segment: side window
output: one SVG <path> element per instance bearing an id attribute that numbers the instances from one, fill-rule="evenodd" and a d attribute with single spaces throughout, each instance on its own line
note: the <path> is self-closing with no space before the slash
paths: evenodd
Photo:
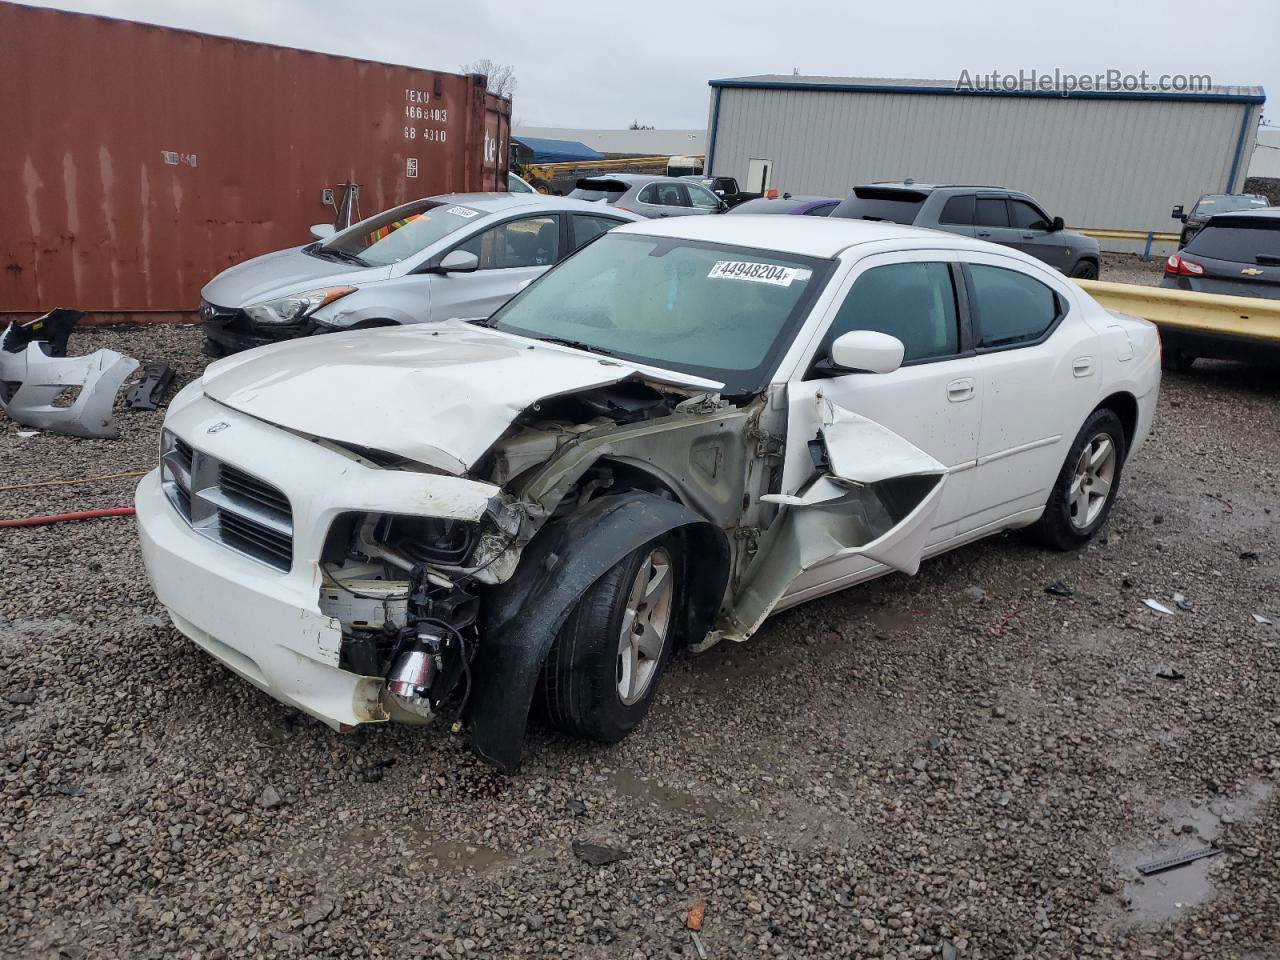
<path id="1" fill-rule="evenodd" d="M 977 326 L 977 347 L 982 348 L 1004 347 L 1039 340 L 1057 319 L 1060 313 L 1058 297 L 1050 287 L 1027 275 L 1013 270 L 969 263 L 966 267 L 970 280 L 970 299 Z"/>
<path id="2" fill-rule="evenodd" d="M 687 195 L 679 184 L 658 182 L 648 185 L 640 195 L 641 202 L 666 206 L 689 206 Z"/>
<path id="3" fill-rule="evenodd" d="M 959 225 L 970 225 L 974 224 L 975 199 L 973 195 L 952 196 L 946 203 L 939 218 L 940 223 Z"/>
<path id="4" fill-rule="evenodd" d="M 701 209 L 719 209 L 720 200 L 713 193 L 700 185 L 688 184 L 685 188 L 688 193 L 692 206 Z"/>
<path id="5" fill-rule="evenodd" d="M 661 202 L 658 198 L 658 184 L 650 184 L 643 188 L 637 198 L 641 202 L 651 204 L 657 204 Z"/>
<path id="6" fill-rule="evenodd" d="M 611 218 L 574 214 L 572 221 L 573 225 L 574 251 L 594 239 L 624 222 Z"/>
<path id="7" fill-rule="evenodd" d="M 836 202 L 816 206 L 805 212 L 806 216 L 828 217 L 837 204 Z"/>
<path id="8" fill-rule="evenodd" d="M 824 343 L 822 355 L 826 354 L 835 338 L 852 330 L 873 330 L 889 334 L 901 340 L 905 347 L 904 362 L 951 356 L 960 352 L 955 293 L 948 264 L 939 262 L 893 264 L 871 268 L 859 276 L 840 308 Z"/>
<path id="9" fill-rule="evenodd" d="M 1010 198 L 1009 207 L 1012 225 L 1017 228 L 1027 230 L 1048 230 L 1049 224 L 1039 210 L 1029 203 L 1015 198 Z"/>
<path id="10" fill-rule="evenodd" d="M 559 223 L 556 215 L 521 219 L 500 224 L 471 238 L 455 248 L 473 253 L 478 257 L 480 270 L 543 266 L 552 265 L 559 258 Z"/>
<path id="11" fill-rule="evenodd" d="M 1005 227 L 1009 226 L 1006 202 L 1004 198 L 1000 197 L 993 198 L 979 197 L 976 202 L 974 224 L 979 226 L 1000 227 Z"/>

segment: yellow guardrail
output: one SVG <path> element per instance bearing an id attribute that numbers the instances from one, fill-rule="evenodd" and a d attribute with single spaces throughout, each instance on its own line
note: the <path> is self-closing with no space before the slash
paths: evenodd
<path id="1" fill-rule="evenodd" d="M 1156 242 L 1168 242 L 1177 243 L 1180 238 L 1180 234 L 1176 232 L 1162 232 L 1080 227 L 1069 227 L 1068 229 L 1090 236 L 1096 239 L 1114 239 L 1138 241 L 1145 241 L 1149 238 Z"/>
<path id="2" fill-rule="evenodd" d="M 1090 280 L 1075 280 L 1079 285 L 1104 307 L 1143 318 L 1166 328 L 1218 334 L 1280 344 L 1280 299 L 1242 297 L 1151 287 L 1142 285 Z"/>

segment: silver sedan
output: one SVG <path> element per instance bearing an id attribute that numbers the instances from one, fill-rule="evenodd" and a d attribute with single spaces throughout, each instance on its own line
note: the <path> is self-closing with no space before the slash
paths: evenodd
<path id="1" fill-rule="evenodd" d="M 635 214 L 569 198 L 546 197 L 538 194 L 478 193 L 437 196 L 398 206 L 335 233 L 326 228 L 313 228 L 314 243 L 257 257 L 222 272 L 203 288 L 201 308 L 206 353 L 214 357 L 261 345 L 326 332 L 490 315 L 530 280 L 594 238 L 623 223 L 642 219 Z"/>

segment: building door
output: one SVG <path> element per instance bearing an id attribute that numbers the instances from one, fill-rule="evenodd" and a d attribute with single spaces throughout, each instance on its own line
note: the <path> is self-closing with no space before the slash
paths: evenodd
<path id="1" fill-rule="evenodd" d="M 746 178 L 747 192 L 766 194 L 771 184 L 772 161 L 768 159 L 753 158 L 748 160 L 748 170 Z"/>

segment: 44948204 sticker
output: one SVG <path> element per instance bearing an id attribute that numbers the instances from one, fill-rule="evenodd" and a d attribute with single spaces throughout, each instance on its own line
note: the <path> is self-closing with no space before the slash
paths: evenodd
<path id="1" fill-rule="evenodd" d="M 796 280 L 808 280 L 812 272 L 807 269 L 755 262 L 739 261 L 717 261 L 707 275 L 711 279 L 731 279 L 770 284 L 780 286 L 789 286 Z"/>

